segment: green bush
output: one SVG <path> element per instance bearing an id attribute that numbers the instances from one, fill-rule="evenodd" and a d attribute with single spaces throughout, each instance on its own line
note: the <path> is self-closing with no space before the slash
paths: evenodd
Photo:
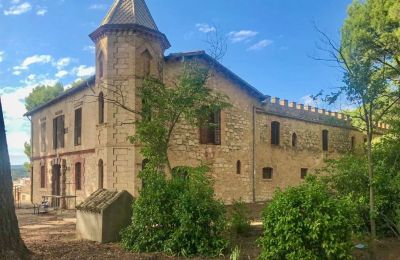
<path id="1" fill-rule="evenodd" d="M 314 179 L 310 178 L 307 182 L 299 187 L 289 188 L 285 192 L 280 191 L 276 192 L 273 201 L 264 209 L 262 217 L 264 228 L 264 234 L 258 241 L 262 248 L 260 259 L 351 259 L 352 240 L 353 230 L 357 223 L 354 212 L 354 207 L 352 203 L 349 199 L 337 199 L 329 193 L 326 185 Z"/>
<path id="2" fill-rule="evenodd" d="M 214 199 L 214 193 L 211 180 L 206 175 L 208 168 L 204 167 L 194 168 L 185 167 L 186 174 L 172 174 L 173 178 L 167 180 L 163 174 L 147 167 L 141 174 L 146 180 L 146 185 L 139 197 L 133 204 L 133 211 L 132 224 L 122 232 L 122 241 L 125 249 L 137 252 L 165 252 L 169 254 L 187 256 L 199 255 L 204 256 L 219 256 L 227 246 L 227 241 L 224 237 L 226 228 L 225 207 L 221 202 Z"/>
<path id="3" fill-rule="evenodd" d="M 233 231 L 238 234 L 245 234 L 249 232 L 250 228 L 249 210 L 244 202 L 240 200 L 241 201 L 234 201 L 233 206 L 232 204 L 231 226 L 232 231 Z"/>

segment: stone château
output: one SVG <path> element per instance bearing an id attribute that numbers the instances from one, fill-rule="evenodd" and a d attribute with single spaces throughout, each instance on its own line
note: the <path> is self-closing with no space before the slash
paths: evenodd
<path id="1" fill-rule="evenodd" d="M 352 127 L 350 119 L 342 114 L 266 96 L 203 51 L 175 53 L 164 55 L 170 44 L 166 36 L 159 30 L 143 0 L 116 0 L 99 27 L 90 36 L 95 44 L 96 74 L 79 85 L 66 91 L 61 95 L 27 113 L 32 123 L 32 189 L 34 202 L 40 202 L 43 195 L 76 195 L 80 202 L 100 188 L 119 191 L 125 190 L 138 197 L 142 184 L 138 174 L 146 161 L 141 154 L 138 146 L 129 142 L 127 138 L 135 133 L 135 127 L 132 123 L 138 117 L 121 106 L 140 111 L 141 102 L 136 91 L 145 76 L 150 75 L 162 78 L 166 84 L 174 84 L 186 60 L 196 60 L 213 69 L 213 76 L 207 82 L 208 87 L 229 97 L 232 107 L 210 116 L 210 121 L 218 126 L 208 129 L 200 129 L 183 124 L 178 125 L 174 133 L 169 154 L 173 167 L 179 165 L 198 165 L 205 160 L 212 165 L 212 176 L 215 181 L 215 195 L 227 203 L 240 199 L 249 202 L 270 200 L 276 189 L 300 184 L 308 172 L 322 166 L 325 158 L 332 158 L 364 143 L 364 135 Z"/>

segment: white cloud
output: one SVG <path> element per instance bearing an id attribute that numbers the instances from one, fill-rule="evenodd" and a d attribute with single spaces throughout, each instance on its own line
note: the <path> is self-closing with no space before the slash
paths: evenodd
<path id="1" fill-rule="evenodd" d="M 254 37 L 258 34 L 258 32 L 249 30 L 243 30 L 239 31 L 233 31 L 228 34 L 229 37 L 233 43 L 241 42 L 247 40 L 248 40 Z"/>
<path id="2" fill-rule="evenodd" d="M 60 78 L 62 78 L 68 75 L 69 74 L 68 71 L 62 70 L 60 71 L 58 71 L 55 75 L 55 77 Z"/>
<path id="3" fill-rule="evenodd" d="M 3 62 L 4 58 L 5 51 L 4 53 L 4 51 L 0 51 L 0 63 Z"/>
<path id="4" fill-rule="evenodd" d="M 307 95 L 301 98 L 301 103 L 302 103 L 306 106 L 311 106 L 316 107 L 317 105 L 317 100 L 314 100 L 311 95 Z"/>
<path id="5" fill-rule="evenodd" d="M 41 8 L 36 11 L 36 15 L 41 16 L 43 16 L 49 11 L 45 8 Z"/>
<path id="6" fill-rule="evenodd" d="M 256 51 L 261 50 L 265 48 L 273 43 L 273 41 L 265 39 L 263 40 L 262 40 L 251 46 L 246 50 L 251 51 Z"/>
<path id="7" fill-rule="evenodd" d="M 17 76 L 21 75 L 21 71 L 17 70 L 15 70 L 12 74 Z"/>
<path id="8" fill-rule="evenodd" d="M 102 10 L 106 9 L 106 5 L 104 4 L 93 4 L 89 6 L 89 9 L 94 10 Z"/>
<path id="9" fill-rule="evenodd" d="M 34 64 L 44 64 L 49 63 L 53 60 L 52 56 L 48 55 L 36 55 L 25 58 L 24 60 L 21 64 L 20 66 L 16 66 L 15 65 L 14 70 L 27 70 L 29 67 L 30 66 Z"/>
<path id="10" fill-rule="evenodd" d="M 17 4 L 20 2 L 18 1 L 13 1 L 11 2 L 15 5 L 10 6 L 10 8 L 6 10 L 4 10 L 3 14 L 7 16 L 10 15 L 20 15 L 27 12 L 31 10 L 32 8 L 31 4 L 29 2 L 25 2 L 21 4 Z"/>
<path id="11" fill-rule="evenodd" d="M 88 67 L 86 65 L 82 65 L 78 67 L 76 67 L 73 69 L 73 73 L 77 75 L 75 76 L 82 77 L 86 77 L 91 76 L 95 74 L 95 68 L 94 66 Z"/>
<path id="12" fill-rule="evenodd" d="M 93 45 L 89 45 L 87 46 L 86 46 L 82 49 L 85 51 L 92 52 L 90 53 L 95 53 L 95 46 Z"/>
<path id="13" fill-rule="evenodd" d="M 68 57 L 67 57 L 59 59 L 55 64 L 54 63 L 55 67 L 59 70 L 63 70 L 62 69 L 67 66 L 71 63 L 72 59 Z"/>
<path id="14" fill-rule="evenodd" d="M 195 25 L 198 30 L 199 31 L 203 33 L 208 33 L 217 31 L 215 30 L 217 29 L 213 26 L 208 25 L 210 24 L 204 23 L 199 23 Z"/>

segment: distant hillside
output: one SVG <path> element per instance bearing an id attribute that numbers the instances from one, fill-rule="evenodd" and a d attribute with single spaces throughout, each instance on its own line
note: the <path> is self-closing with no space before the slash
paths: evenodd
<path id="1" fill-rule="evenodd" d="M 27 171 L 23 165 L 12 165 L 11 167 L 11 171 L 12 179 L 15 180 L 21 178 L 29 177 L 28 171 Z"/>

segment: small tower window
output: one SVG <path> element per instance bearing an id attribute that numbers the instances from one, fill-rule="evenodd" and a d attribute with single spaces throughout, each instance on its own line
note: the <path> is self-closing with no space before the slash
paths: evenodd
<path id="1" fill-rule="evenodd" d="M 143 65 L 143 75 L 146 77 L 150 75 L 151 69 L 151 63 L 152 57 L 149 51 L 147 50 L 146 50 L 142 53 Z"/>
<path id="2" fill-rule="evenodd" d="M 104 96 L 103 92 L 100 92 L 99 96 L 98 97 L 98 112 L 99 120 L 99 124 L 103 124 L 104 122 Z"/>
<path id="3" fill-rule="evenodd" d="M 298 134 L 294 133 L 292 135 L 292 147 L 297 147 L 297 135 Z"/>
<path id="4" fill-rule="evenodd" d="M 305 179 L 308 173 L 308 169 L 306 168 L 302 168 L 301 171 L 301 179 Z"/>
<path id="5" fill-rule="evenodd" d="M 98 171 L 99 189 L 103 189 L 104 185 L 104 169 L 103 160 L 100 159 L 98 165 Z"/>
<path id="6" fill-rule="evenodd" d="M 98 57 L 98 78 L 102 79 L 104 76 L 104 57 L 102 52 L 101 52 Z"/>
<path id="7" fill-rule="evenodd" d="M 263 179 L 267 180 L 271 180 L 273 176 L 273 168 L 267 167 L 265 168 L 263 168 Z"/>
<path id="8" fill-rule="evenodd" d="M 328 151 L 329 145 L 329 134 L 328 130 L 323 130 L 322 133 L 322 145 L 323 151 Z"/>
<path id="9" fill-rule="evenodd" d="M 76 190 L 81 190 L 82 186 L 81 184 L 82 180 L 81 169 L 81 163 L 79 162 L 75 164 L 75 186 Z"/>
<path id="10" fill-rule="evenodd" d="M 280 143 L 280 123 L 275 121 L 271 123 L 271 144 L 274 145 L 279 145 Z"/>
<path id="11" fill-rule="evenodd" d="M 241 173 L 241 162 L 239 159 L 236 164 L 236 174 L 240 175 Z"/>

